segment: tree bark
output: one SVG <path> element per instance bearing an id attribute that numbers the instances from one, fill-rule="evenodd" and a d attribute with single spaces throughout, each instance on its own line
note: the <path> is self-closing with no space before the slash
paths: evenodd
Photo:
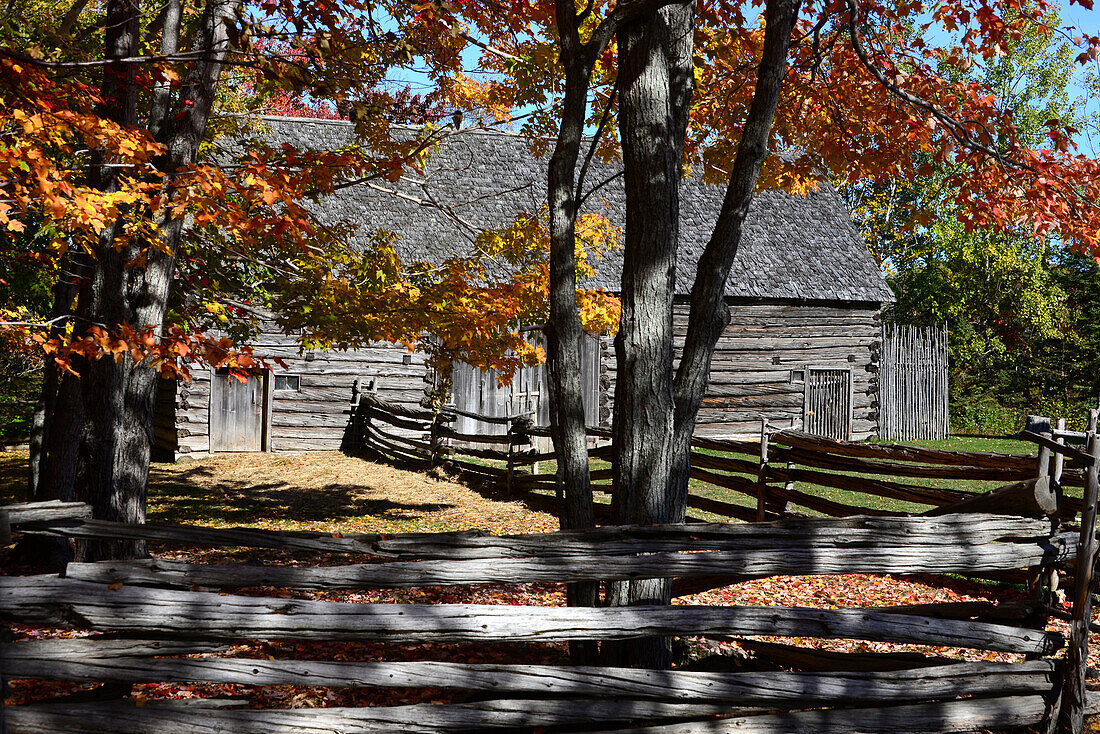
<path id="1" fill-rule="evenodd" d="M 558 2 L 556 8 L 560 37 L 561 61 L 565 69 L 565 93 L 558 135 L 548 169 L 548 198 L 550 218 L 550 316 L 547 326 L 549 387 L 551 400 L 551 433 L 557 460 L 557 491 L 562 498 L 560 523 L 563 530 L 574 530 L 595 526 L 595 515 L 590 480 L 581 378 L 581 364 L 584 334 L 576 301 L 575 225 L 577 216 L 574 183 L 586 112 L 591 66 L 579 37 L 579 23 L 573 2 Z M 598 582 L 569 584 L 566 601 L 572 606 L 596 606 L 599 600 Z M 579 643 L 571 646 L 572 657 L 576 663 L 593 663 L 596 652 L 595 643 Z"/>
<path id="2" fill-rule="evenodd" d="M 619 30 L 619 124 L 622 143 L 626 200 L 626 220 L 621 294 L 622 316 L 616 342 L 617 378 L 613 428 L 616 472 L 611 512 L 617 524 L 651 524 L 683 521 L 686 506 L 669 493 L 674 422 L 672 309 L 675 290 L 679 216 L 679 193 L 686 128 L 693 89 L 692 55 L 693 51 L 694 4 L 670 5 Z M 639 580 L 608 585 L 610 604 L 666 604 L 671 602 L 671 583 L 667 580 Z M 671 665 L 671 649 L 664 639 L 629 641 L 609 656 L 621 664 L 661 668 Z"/>

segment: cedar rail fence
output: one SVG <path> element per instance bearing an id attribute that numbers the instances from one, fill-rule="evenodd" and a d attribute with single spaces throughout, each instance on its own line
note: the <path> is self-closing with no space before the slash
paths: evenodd
<path id="1" fill-rule="evenodd" d="M 1052 476 L 1035 476 L 913 516 L 789 517 L 762 522 L 706 523 L 493 536 L 478 531 L 379 535 L 116 523 L 92 518 L 89 506 L 77 503 L 37 503 L 0 507 L 0 535 L 33 533 L 72 538 L 137 539 L 183 545 L 249 547 L 373 556 L 371 563 L 290 567 L 190 564 L 159 559 L 69 564 L 62 575 L 0 577 L 0 621 L 105 633 L 82 638 L 17 641 L 0 646 L 1 677 L 134 683 L 205 682 L 217 684 L 443 688 L 457 692 L 452 702 L 394 706 L 254 710 L 237 701 L 192 699 L 140 706 L 129 700 L 39 702 L 2 709 L 7 732 L 191 732 L 472 731 L 553 727 L 554 731 L 624 731 L 681 734 L 701 732 L 962 732 L 1025 726 L 1083 732 L 1085 715 L 1100 709 L 1085 685 L 1096 548 L 1096 513 L 1100 444 L 1094 432 L 1084 434 L 1085 451 L 1070 445 L 1066 431 L 1036 439 L 1065 478 L 1080 470 L 1084 490 L 1076 525 Z M 284 598 L 279 589 L 363 589 L 671 577 L 679 594 L 693 584 L 772 576 L 855 573 L 1012 574 L 1034 578 L 1033 594 L 1024 602 L 939 604 L 842 609 L 760 606 L 557 607 L 500 605 L 355 603 Z M 615 667 L 394 661 L 280 660 L 216 656 L 237 640 L 355 641 L 403 644 L 619 640 L 649 635 L 730 639 L 786 670 L 725 672 L 635 670 Z M 833 653 L 755 640 L 755 636 L 865 640 L 1016 654 L 1016 662 L 960 662 L 939 653 Z M 767 442 L 757 484 L 758 504 L 765 514 L 786 473 L 771 478 L 771 442 Z M 1051 583 L 1066 563 L 1073 575 L 1070 612 L 1055 608 Z M 454 452 L 435 448 L 446 440 L 468 440 L 435 427 L 425 450 L 429 459 L 455 460 Z M 1051 615 L 1068 618 L 1068 634 L 1047 629 Z M 411 430 L 421 416 L 395 415 Z M 421 461 L 425 453 L 401 451 Z"/>

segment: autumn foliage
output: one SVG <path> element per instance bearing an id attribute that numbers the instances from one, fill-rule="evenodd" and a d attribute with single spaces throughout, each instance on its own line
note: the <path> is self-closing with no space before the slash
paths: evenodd
<path id="1" fill-rule="evenodd" d="M 128 127 L 104 117 L 99 74 L 116 72 L 115 65 L 91 64 L 103 51 L 58 32 L 55 19 L 39 12 L 25 34 L 9 35 L 0 54 L 3 145 L 0 149 L 0 227 L 17 234 L 33 222 L 54 232 L 49 254 L 86 251 L 111 222 L 123 221 L 115 246 L 139 239 L 152 248 L 165 221 L 187 220 L 183 262 L 233 259 L 263 269 L 265 304 L 291 308 L 286 325 L 305 330 L 310 342 L 350 347 L 376 337 L 416 343 L 422 333 L 435 333 L 449 355 L 491 363 L 522 346 L 515 327 L 539 322 L 542 266 L 528 267 L 546 256 L 537 211 L 504 234 L 483 237 L 482 252 L 429 268 L 399 261 L 383 232 L 371 252 L 348 247 L 350 229 L 317 223 L 307 204 L 352 182 L 393 181 L 420 166 L 447 133 L 443 110 L 464 110 L 467 119 L 494 125 L 519 113 L 535 153 L 547 153 L 558 86 L 553 2 L 323 3 L 309 6 L 269 0 L 238 10 L 226 73 L 205 156 L 167 180 L 156 164 L 165 149 L 145 127 Z M 1080 64 L 1095 64 L 1099 39 L 1081 30 L 1045 26 L 1052 3 L 944 1 L 934 4 L 836 1 L 805 3 L 790 56 L 787 80 L 772 132 L 774 155 L 767 161 L 760 185 L 802 191 L 826 176 L 852 181 L 918 176 L 941 163 L 954 163 L 959 215 L 968 227 L 1021 230 L 1063 238 L 1084 252 L 1096 252 L 1100 222 L 1100 163 L 1075 149 L 1075 130 L 1051 119 L 1048 144 L 1034 149 L 1017 140 L 1011 114 L 966 71 L 1000 54 L 1026 28 L 1068 35 L 1078 46 Z M 752 70 L 761 51 L 762 27 L 751 6 L 726 2 L 700 5 L 696 30 L 695 91 L 686 162 L 713 182 L 721 182 L 737 150 L 741 123 L 754 95 Z M 239 295 L 193 280 L 178 284 L 198 294 L 175 328 L 157 336 L 170 343 L 150 351 L 145 345 L 160 324 L 100 325 L 110 335 L 70 334 L 71 341 L 40 328 L 38 340 L 59 357 L 73 350 L 92 357 L 93 345 L 170 366 L 222 354 L 223 346 L 195 349 L 201 330 L 224 326 L 228 314 L 241 313 Z M 350 119 L 356 123 L 359 143 L 336 150 L 297 150 L 264 142 L 257 124 L 233 115 L 252 111 Z M 159 86 L 180 87 L 193 63 L 185 53 L 159 55 L 151 48 L 132 62 L 135 83 L 150 94 Z M 610 43 L 593 66 L 591 123 L 615 116 L 616 45 Z M 387 75 L 416 65 L 431 83 L 421 95 L 387 82 Z M 582 296 L 597 328 L 613 328 L 616 312 L 609 298 Z M 500 256 L 518 266 L 515 281 L 488 279 L 478 256 Z M 95 156 L 119 171 L 111 188 L 94 186 L 84 171 Z M 614 5 L 597 1 L 585 7 L 587 33 Z M 604 124 L 596 155 L 615 156 L 614 125 Z M 423 125 L 417 135 L 394 135 L 394 121 Z M 243 153 L 226 154 L 227 134 L 248 141 Z M 480 55 L 479 74 L 465 68 L 471 50 Z M 83 22 L 94 29 L 95 8 L 86 8 Z M 221 285 L 251 290 L 245 281 Z M 279 28 L 294 27 L 289 42 Z"/>

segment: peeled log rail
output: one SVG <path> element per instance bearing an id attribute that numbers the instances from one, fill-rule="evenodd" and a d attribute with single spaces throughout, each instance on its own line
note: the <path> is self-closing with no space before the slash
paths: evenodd
<path id="1" fill-rule="evenodd" d="M 441 558 L 544 557 L 585 552 L 590 555 L 686 550 L 715 550 L 754 547 L 773 548 L 781 543 L 791 547 L 905 545 L 976 545 L 1009 538 L 1032 538 L 1050 536 L 1050 524 L 1047 520 L 997 515 L 964 515 L 934 517 L 876 517 L 857 515 L 839 518 L 791 518 L 765 523 L 705 523 L 645 526 L 606 526 L 590 529 L 550 533 L 495 536 L 479 530 L 444 533 L 348 534 L 340 537 L 315 531 L 277 531 L 248 528 L 210 528 L 182 525 L 128 524 L 102 520 L 85 520 L 76 525 L 33 525 L 36 531 L 70 537 L 156 541 L 209 547 L 230 546 L 380 555 L 398 559 Z"/>
<path id="2" fill-rule="evenodd" d="M 756 514 L 754 510 L 746 507 L 697 495 L 688 495 L 686 505 L 691 508 L 748 522 L 754 522 Z"/>
<path id="3" fill-rule="evenodd" d="M 370 438 L 369 447 L 382 453 L 388 453 L 401 460 L 421 463 L 430 461 L 431 455 L 430 451 L 410 446 L 411 440 L 388 435 L 379 429 L 367 425 L 364 432 Z"/>
<path id="4" fill-rule="evenodd" d="M 769 466 L 768 475 L 769 479 L 780 481 L 803 482 L 813 485 L 820 485 L 913 503 L 938 505 L 947 502 L 953 502 L 967 497 L 969 493 L 963 491 L 903 484 L 883 480 L 829 473 L 820 471 L 803 469 L 791 469 L 780 466 Z"/>
<path id="5" fill-rule="evenodd" d="M 68 502 L 56 500 L 24 503 L 0 506 L 0 516 L 5 517 L 9 525 L 13 527 L 34 522 L 74 520 L 90 519 L 92 515 L 92 507 L 84 502 Z"/>
<path id="6" fill-rule="evenodd" d="M 725 638 L 736 643 L 755 657 L 770 661 L 781 667 L 810 672 L 881 672 L 964 664 L 959 660 L 941 657 L 935 657 L 913 652 L 851 653 L 739 638 Z"/>
<path id="7" fill-rule="evenodd" d="M 921 545 L 860 547 L 790 547 L 780 539 L 772 547 L 684 553 L 649 553 L 637 556 L 590 556 L 584 553 L 546 558 L 506 558 L 403 562 L 315 567 L 268 567 L 189 564 L 156 559 L 68 564 L 65 574 L 67 578 L 96 582 L 189 587 L 194 584 L 223 588 L 265 586 L 320 589 L 402 588 L 407 587 L 504 583 L 562 583 L 592 580 L 619 580 L 685 577 L 723 573 L 750 576 L 874 573 L 902 574 L 1000 571 L 1047 565 L 1075 557 L 1076 535 L 1068 534 L 1026 543 L 1002 543 L 931 547 Z"/>
<path id="8" fill-rule="evenodd" d="M 855 709 L 832 709 L 751 716 L 618 730 L 605 734 L 789 734 L 793 732 L 812 732 L 816 734 L 896 734 L 903 731 L 907 734 L 980 732 L 997 729 L 1031 726 L 1043 721 L 1048 709 L 1045 697 L 1040 695 L 992 698 L 980 698 L 934 703 Z"/>
<path id="9" fill-rule="evenodd" d="M 747 474 L 755 476 L 759 469 L 759 458 L 755 461 L 734 458 L 726 456 L 715 456 L 693 451 L 690 458 L 692 468 L 699 467 L 710 469 Z"/>
<path id="10" fill-rule="evenodd" d="M 867 458 L 876 458 L 932 464 L 1034 470 L 1036 463 L 1036 456 L 970 452 L 961 452 L 904 446 L 871 444 L 855 442 L 839 441 L 815 436 L 798 431 L 783 431 L 770 436 L 773 442 L 822 453 Z"/>
<path id="11" fill-rule="evenodd" d="M 746 454 L 753 458 L 758 457 L 759 451 L 759 444 L 754 441 L 742 441 L 731 439 L 717 439 L 701 437 L 693 437 L 691 443 L 692 447 L 701 449 Z"/>
<path id="12" fill-rule="evenodd" d="M 438 417 L 429 410 L 412 408 L 404 405 L 383 400 L 364 392 L 359 398 L 360 406 L 365 405 L 374 410 L 431 424 L 436 419 L 447 422 L 453 421 L 455 417 L 442 413 Z"/>
<path id="13" fill-rule="evenodd" d="M 401 428 L 421 432 L 429 431 L 431 426 L 430 422 L 405 418 L 380 410 L 372 408 L 368 406 L 363 406 L 358 409 L 364 411 L 366 417 L 372 420 L 378 420 Z"/>
<path id="14" fill-rule="evenodd" d="M 798 491 L 769 485 L 766 489 L 766 497 L 768 501 L 778 500 L 805 507 L 818 512 L 838 518 L 862 515 L 897 518 L 905 517 L 905 512 L 881 510 L 840 503 L 810 494 Z"/>
<path id="15" fill-rule="evenodd" d="M 1033 725 L 1041 722 L 1048 709 L 1043 695 L 1020 695 L 1008 697 L 963 699 L 954 701 L 854 709 L 831 709 L 714 719 L 713 714 L 728 711 L 730 707 L 645 701 L 533 700 L 510 700 L 455 704 L 424 704 L 390 707 L 264 710 L 212 708 L 195 699 L 171 707 L 155 706 L 138 707 L 128 703 L 12 706 L 5 710 L 10 729 L 25 734 L 114 734 L 122 730 L 130 734 L 212 734 L 217 731 L 250 734 L 291 731 L 301 734 L 330 734 L 338 732 L 405 732 L 416 734 L 508 727 L 559 725 L 589 728 L 592 723 L 644 719 L 707 718 L 703 720 L 619 730 L 608 734 L 694 734 L 724 732 L 743 734 L 787 734 L 791 732 L 888 734 L 930 732 L 954 733 Z"/>
<path id="16" fill-rule="evenodd" d="M 96 643 L 51 645 L 51 640 L 0 645 L 0 661 L 8 678 L 137 682 L 203 682 L 224 684 L 347 687 L 419 687 L 612 698 L 619 697 L 664 700 L 689 700 L 753 707 L 876 701 L 911 701 L 985 694 L 1050 690 L 1056 662 L 1042 659 L 1019 664 L 986 662 L 950 664 L 912 670 L 837 673 L 773 672 L 722 673 L 640 670 L 625 668 L 535 665 L 471 664 L 441 662 L 339 662 L 226 658 L 156 658 L 112 654 L 118 647 L 99 650 Z"/>
<path id="17" fill-rule="evenodd" d="M 1096 460 L 1086 452 L 1073 446 L 1058 442 L 1045 435 L 1022 430 L 1018 435 L 1019 438 L 1036 443 L 1041 447 L 1046 448 L 1055 453 L 1061 454 L 1066 457 L 1067 462 L 1072 462 L 1078 467 L 1089 468 Z"/>
<path id="18" fill-rule="evenodd" d="M 297 734 L 321 734 L 373 732 L 416 734 L 539 726 L 587 726 L 600 722 L 628 722 L 635 719 L 668 720 L 699 718 L 740 711 L 734 707 L 701 703 L 683 703 L 643 700 L 496 700 L 455 704 L 419 704 L 387 707 L 286 709 L 212 708 L 203 705 L 203 699 L 190 699 L 169 707 L 156 705 L 136 707 L 131 703 L 29 705 L 5 708 L 9 729 L 20 734 L 116 734 L 121 731 L 130 734 L 270 734 L 274 732 L 293 732 Z"/>
<path id="19" fill-rule="evenodd" d="M 436 434 L 442 438 L 457 440 L 471 443 L 494 444 L 502 444 L 507 445 L 513 442 L 512 437 L 506 434 L 495 435 L 481 434 L 471 434 L 463 433 L 447 428 L 440 428 Z"/>
<path id="20" fill-rule="evenodd" d="M 759 490 L 759 485 L 754 481 L 741 476 L 716 474 L 693 465 L 690 469 L 691 478 L 696 479 L 739 492 L 754 498 Z M 753 510 L 753 520 L 755 520 L 755 510 Z"/>
<path id="21" fill-rule="evenodd" d="M 1050 476 L 1042 476 L 994 489 L 988 492 L 928 511 L 924 515 L 933 516 L 956 513 L 993 513 L 1018 515 L 1028 517 L 1041 517 L 1057 515 L 1059 507 L 1058 498 L 1051 485 Z"/>
<path id="22" fill-rule="evenodd" d="M 130 587 L 118 588 L 87 582 L 38 576 L 0 578 L 0 618 L 28 624 L 74 625 L 97 631 L 118 631 L 198 639 L 275 639 L 381 641 L 396 643 L 521 642 L 624 639 L 684 635 L 764 635 L 831 638 L 948 646 L 1043 655 L 1059 650 L 1064 640 L 1058 633 L 977 622 L 889 614 L 863 609 L 828 610 L 787 607 L 642 606 L 609 608 L 341 603 Z"/>

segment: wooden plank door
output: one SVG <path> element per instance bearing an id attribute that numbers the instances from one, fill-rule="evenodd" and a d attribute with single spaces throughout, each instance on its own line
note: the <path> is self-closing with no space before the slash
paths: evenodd
<path id="1" fill-rule="evenodd" d="M 210 428 L 211 452 L 246 452 L 263 450 L 264 407 L 265 393 L 262 376 L 250 375 L 242 379 L 220 368 L 212 377 L 210 411 Z"/>
<path id="2" fill-rule="evenodd" d="M 806 368 L 803 417 L 803 430 L 811 434 L 834 439 L 845 440 L 850 439 L 851 429 L 852 395 L 851 388 L 851 371 L 847 369 Z"/>

